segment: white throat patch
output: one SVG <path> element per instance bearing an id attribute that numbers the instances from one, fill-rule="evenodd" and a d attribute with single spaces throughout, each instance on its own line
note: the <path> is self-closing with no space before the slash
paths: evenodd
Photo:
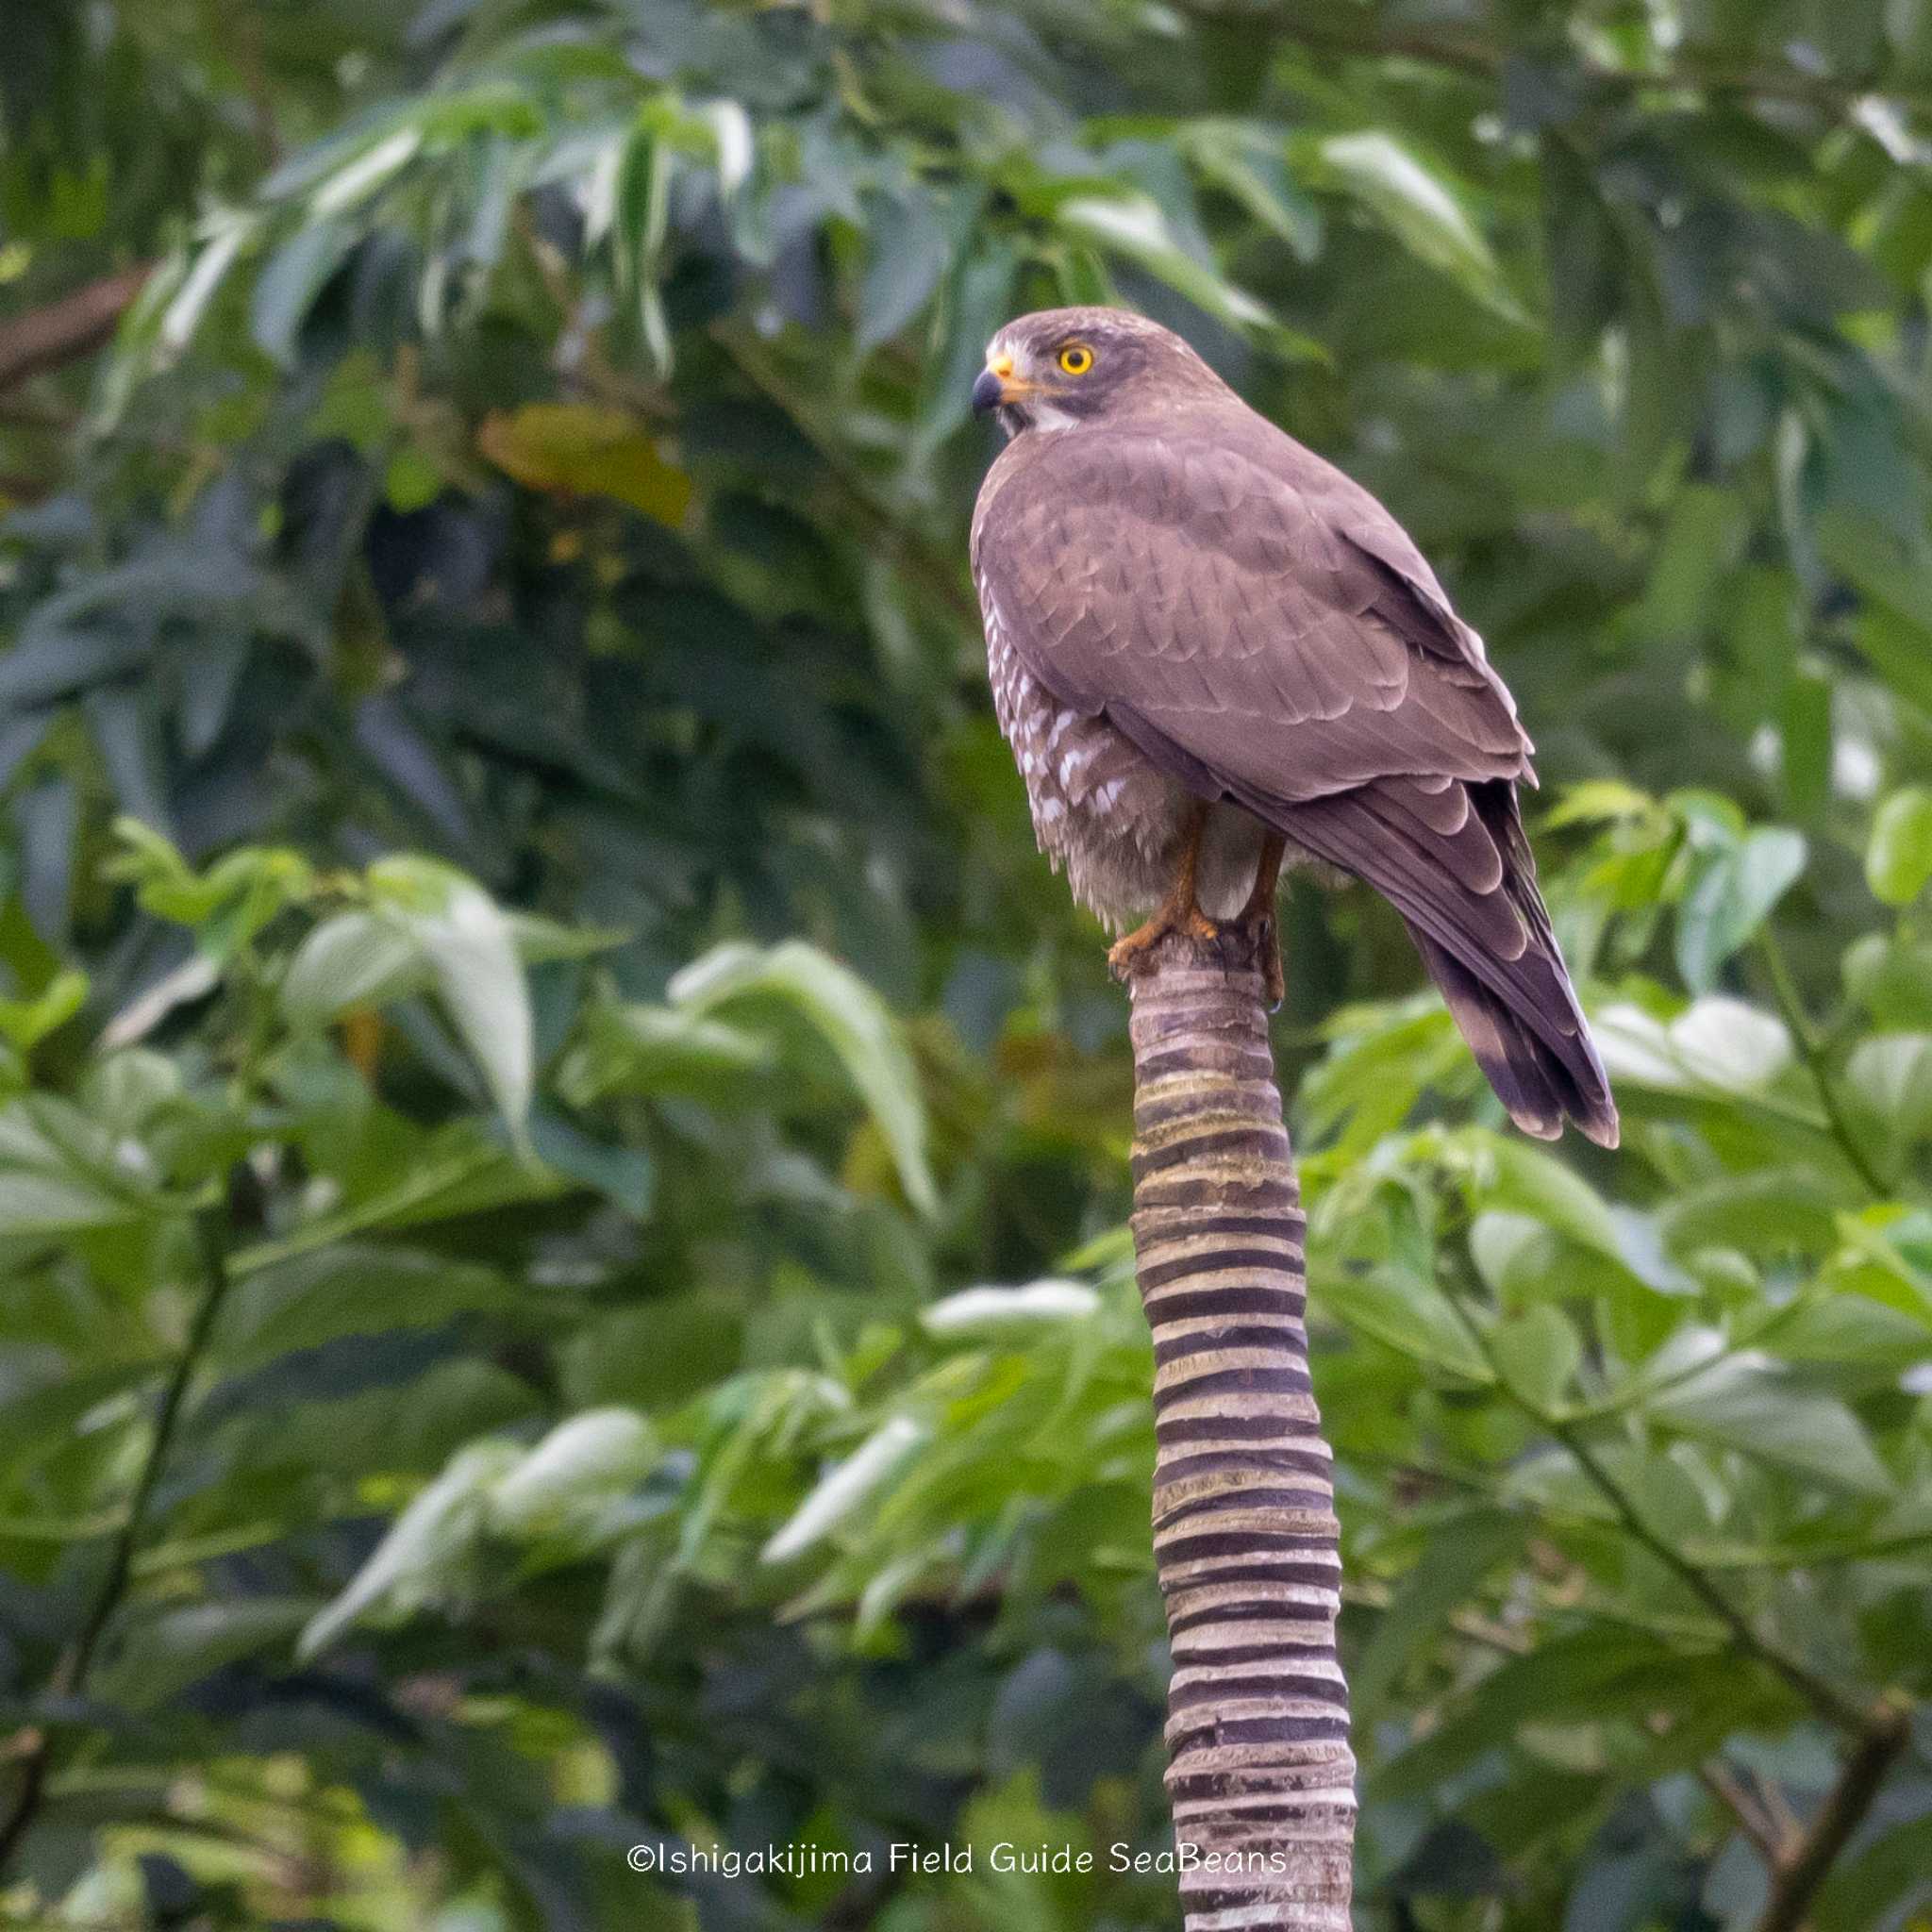
<path id="1" fill-rule="evenodd" d="M 1026 412 L 1029 426 L 1037 432 L 1052 433 L 1074 427 L 1080 419 L 1076 415 L 1050 404 L 1029 401 Z"/>

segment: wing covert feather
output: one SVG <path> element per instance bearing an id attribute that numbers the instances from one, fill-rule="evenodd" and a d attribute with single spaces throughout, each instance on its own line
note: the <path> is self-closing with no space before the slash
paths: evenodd
<path id="1" fill-rule="evenodd" d="M 1372 497 L 1249 411 L 1192 438 L 1127 426 L 1041 439 L 990 479 L 974 529 L 974 562 L 983 593 L 1030 672 L 1063 702 L 1089 715 L 1106 715 L 1191 790 L 1208 774 L 1218 791 L 1298 803 L 1395 774 L 1479 780 L 1527 775 L 1529 748 L 1506 692 L 1402 530 Z"/>

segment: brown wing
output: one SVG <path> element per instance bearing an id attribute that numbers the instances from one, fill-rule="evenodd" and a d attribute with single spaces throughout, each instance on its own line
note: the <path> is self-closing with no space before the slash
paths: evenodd
<path id="1" fill-rule="evenodd" d="M 1231 799 L 1378 889 L 1401 912 L 1492 1085 L 1524 1128 L 1547 1137 L 1570 1115 L 1597 1140 L 1615 1143 L 1616 1111 L 1542 908 L 1513 799 L 1513 780 L 1535 778 L 1509 696 L 1406 533 L 1366 491 L 1238 404 L 1176 433 L 1126 425 L 1019 439 L 989 476 L 974 524 L 974 565 L 989 612 L 1032 674 L 1067 706 L 1109 721 L 1197 796 Z"/>
<path id="2" fill-rule="evenodd" d="M 1402 773 L 1479 779 L 1527 775 L 1529 748 L 1506 692 L 1400 527 L 1368 494 L 1246 409 L 1214 411 L 1205 433 L 1171 436 L 1108 427 L 1021 439 L 990 475 L 974 528 L 974 568 L 1028 669 L 1069 706 L 1109 718 L 1180 776 L 1294 803 Z"/>

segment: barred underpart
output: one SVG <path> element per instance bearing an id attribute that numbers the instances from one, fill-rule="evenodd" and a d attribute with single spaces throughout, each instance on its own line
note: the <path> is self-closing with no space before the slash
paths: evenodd
<path id="1" fill-rule="evenodd" d="M 1136 1084 L 1133 1226 L 1140 1287 L 1155 1343 L 1155 1551 L 1172 1641 L 1168 1770 L 1188 1932 L 1262 1928 L 1349 1932 L 1355 1797 L 1347 1692 L 1335 1644 L 1341 1577 L 1330 1465 L 1307 1369 L 1303 1214 L 1267 1036 L 1262 975 L 1237 931 L 1206 945 L 1172 937 L 1131 982 Z"/>

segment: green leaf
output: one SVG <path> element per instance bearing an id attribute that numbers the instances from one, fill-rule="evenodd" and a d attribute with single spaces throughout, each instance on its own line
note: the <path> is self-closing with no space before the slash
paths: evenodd
<path id="1" fill-rule="evenodd" d="M 1632 1083 L 1658 1091 L 1691 1094 L 1743 1095 L 1765 1092 L 1795 1060 L 1795 1048 L 1784 1022 L 1743 1002 L 1717 994 L 1698 999 L 1668 1024 L 1630 1003 L 1601 1009 L 1592 1016 L 1592 1030 L 1612 1084 Z"/>
<path id="2" fill-rule="evenodd" d="M 71 1019 L 85 1005 L 90 984 L 85 974 L 69 969 L 57 973 L 37 997 L 17 999 L 0 999 L 0 1036 L 25 1053 Z"/>
<path id="3" fill-rule="evenodd" d="M 309 1661 L 358 1621 L 378 1613 L 387 1621 L 397 1621 L 470 1585 L 468 1567 L 486 1520 L 489 1495 L 495 1483 L 523 1458 L 514 1443 L 487 1441 L 461 1451 L 439 1477 L 413 1499 L 344 1590 L 303 1626 L 297 1646 L 298 1658 Z"/>
<path id="4" fill-rule="evenodd" d="M 951 261 L 957 212 L 938 207 L 927 195 L 884 200 L 872 225 L 870 257 L 860 291 L 856 346 L 863 354 L 894 338 L 929 306 Z"/>
<path id="5" fill-rule="evenodd" d="M 1721 967 L 1756 934 L 1772 909 L 1803 874 L 1807 860 L 1807 844 L 1801 834 L 1785 827 L 1758 827 L 1738 843 L 1719 850 L 1705 861 L 1677 913 L 1676 958 L 1686 984 L 1695 992 L 1708 991 Z"/>
<path id="6" fill-rule="evenodd" d="M 302 941 L 284 974 L 279 993 L 289 1023 L 299 1028 L 323 1025 L 352 1008 L 380 1005 L 422 989 L 430 982 L 431 969 L 415 934 L 404 924 L 359 908 L 337 914 L 315 925 Z"/>
<path id="7" fill-rule="evenodd" d="M 102 1129 L 68 1103 L 51 1095 L 37 1094 L 0 1108 L 0 1237 L 48 1237 L 141 1224 L 181 1209 L 162 1193 L 147 1156 L 132 1143 L 116 1144 Z"/>
<path id="8" fill-rule="evenodd" d="M 242 1249 L 231 1257 L 230 1272 L 241 1276 L 356 1236 L 417 1226 L 551 1198 L 566 1190 L 566 1182 L 530 1162 L 512 1158 L 508 1151 L 468 1123 L 457 1122 L 432 1135 L 390 1183 L 296 1224 L 274 1239 Z"/>
<path id="9" fill-rule="evenodd" d="M 957 1292 L 921 1310 L 920 1324 L 929 1334 L 948 1340 L 981 1339 L 1089 1321 L 1099 1312 L 1102 1301 L 1094 1290 L 1078 1281 L 1043 1280 L 1016 1288 L 977 1287 Z"/>
<path id="10" fill-rule="evenodd" d="M 1903 1143 L 1923 1140 L 1932 1133 L 1932 1033 L 1888 1033 L 1870 1036 L 1856 1046 L 1846 1061 L 1844 1076 L 1851 1090 L 1883 1123 L 1890 1137 Z"/>
<path id="11" fill-rule="evenodd" d="M 334 914 L 309 929 L 285 970 L 280 988 L 281 1004 L 291 1024 L 298 1028 L 321 1027 L 357 1007 L 378 1007 L 432 989 L 437 973 L 417 933 L 384 911 L 357 908 Z M 526 914 L 506 913 L 517 952 L 525 964 L 587 958 L 621 942 L 621 937 L 606 931 L 570 928 Z"/>
<path id="12" fill-rule="evenodd" d="M 1890 794 L 1875 815 L 1865 863 L 1867 880 L 1874 894 L 1889 906 L 1909 906 L 1932 877 L 1932 788 L 1908 787 Z"/>
<path id="13" fill-rule="evenodd" d="M 1474 1206 L 1511 1211 L 1530 1217 L 1607 1257 L 1622 1259 L 1616 1224 L 1601 1196 L 1583 1179 L 1556 1158 L 1506 1136 L 1474 1132 L 1458 1138 L 1457 1146 L 1468 1163 Z"/>
<path id="14" fill-rule="evenodd" d="M 1175 239 L 1158 203 L 1144 193 L 1126 192 L 1117 195 L 1080 195 L 1060 204 L 1056 212 L 1057 225 L 1065 232 L 1092 246 L 1124 255 L 1219 320 L 1239 327 L 1270 327 L 1274 320 L 1263 304 L 1189 255 Z"/>
<path id="15" fill-rule="evenodd" d="M 717 948 L 678 974 L 669 988 L 675 1005 L 699 1015 L 755 997 L 778 1000 L 808 1021 L 829 1043 L 868 1107 L 892 1156 L 908 1200 L 923 1215 L 937 1212 L 937 1195 L 926 1157 L 926 1121 L 916 1072 L 883 1001 L 855 974 L 819 950 L 796 940 L 767 950 L 738 942 Z"/>
<path id="16" fill-rule="evenodd" d="M 201 244 L 158 320 L 156 339 L 158 351 L 162 359 L 178 355 L 192 341 L 206 311 L 244 245 L 254 238 L 258 225 L 253 219 L 225 212 L 211 218 L 201 234 Z"/>
<path id="17" fill-rule="evenodd" d="M 295 362 L 302 327 L 316 298 L 338 270 L 354 243 L 354 233 L 343 222 L 315 221 L 301 225 L 271 257 L 256 283 L 251 308 L 252 334 L 259 349 L 277 364 L 291 368 Z"/>
<path id="18" fill-rule="evenodd" d="M 1390 1267 L 1346 1276 L 1328 1285 L 1325 1300 L 1328 1310 L 1357 1329 L 1415 1361 L 1469 1383 L 1489 1384 L 1494 1380 L 1493 1372 L 1455 1312 L 1434 1287 L 1417 1281 L 1399 1267 Z"/>
<path id="19" fill-rule="evenodd" d="M 381 914 L 413 940 L 429 965 L 441 1005 L 485 1077 L 496 1106 L 513 1132 L 522 1133 L 534 1089 L 534 1028 L 527 987 L 511 924 L 492 899 L 465 875 L 427 858 L 391 858 L 370 867 L 369 879 Z"/>
<path id="20" fill-rule="evenodd" d="M 1574 1326 L 1558 1307 L 1542 1301 L 1497 1325 L 1490 1340 L 1499 1373 L 1509 1386 L 1545 1413 L 1558 1407 L 1582 1359 L 1582 1343 Z"/>
<path id="21" fill-rule="evenodd" d="M 219 964 L 230 959 L 286 908 L 303 902 L 314 889 L 314 870 L 299 853 L 282 848 L 245 847 L 226 855 L 203 874 L 195 874 L 170 841 L 136 818 L 121 817 L 113 826 L 124 850 L 103 869 L 108 877 L 134 884 L 142 907 L 158 918 L 194 927 L 200 952 Z"/>
<path id="22" fill-rule="evenodd" d="M 1669 1200 L 1661 1214 L 1666 1242 L 1675 1254 L 1688 1255 L 1702 1247 L 1733 1247 L 1752 1256 L 1827 1252 L 1836 1243 L 1838 1198 L 1814 1169 L 1766 1167 L 1684 1189 Z"/>
<path id="23" fill-rule="evenodd" d="M 558 1088 L 573 1104 L 582 1106 L 612 1092 L 689 1096 L 716 1104 L 744 1091 L 747 1077 L 769 1070 L 776 1058 L 768 1042 L 736 1025 L 676 1008 L 604 1003 L 593 1006 L 583 1018 L 577 1041 L 558 1068 Z"/>
<path id="24" fill-rule="evenodd" d="M 606 1408 L 583 1412 L 556 1426 L 529 1454 L 495 1482 L 488 1496 L 488 1511 L 492 1525 L 507 1534 L 528 1538 L 593 1510 L 635 1486 L 648 1474 L 660 1454 L 657 1440 L 644 1419 L 630 1409 Z"/>
<path id="25" fill-rule="evenodd" d="M 309 205 L 309 216 L 320 219 L 341 214 L 381 190 L 414 158 L 424 138 L 420 126 L 404 126 L 378 141 L 325 178 L 312 191 Z"/>
<path id="26" fill-rule="evenodd" d="M 1812 1477 L 1835 1488 L 1865 1495 L 1890 1496 L 1895 1486 L 1851 1411 L 1839 1399 L 1795 1383 L 1760 1354 L 1743 1353 L 1724 1357 L 1704 1372 L 1652 1399 L 1646 1410 L 1656 1422 L 1676 1432 L 1743 1452 L 1758 1459 Z"/>
<path id="27" fill-rule="evenodd" d="M 1514 1737 L 1519 1726 L 1528 1722 L 1597 1721 L 1635 1697 L 1655 1700 L 1660 1669 L 1674 1660 L 1673 1651 L 1656 1635 L 1606 1626 L 1548 1638 L 1524 1656 L 1511 1657 L 1474 1682 L 1455 1714 L 1412 1740 L 1369 1776 L 1366 1795 L 1374 1801 L 1417 1797 L 1441 1787 L 1458 1768 Z"/>
<path id="28" fill-rule="evenodd" d="M 135 1711 L 153 1711 L 219 1669 L 267 1651 L 285 1652 L 318 1609 L 314 1598 L 254 1597 L 170 1607 L 155 1614 L 126 1618 L 112 1666 L 92 1686 L 95 1696 Z"/>
<path id="29" fill-rule="evenodd" d="M 1190 158 L 1203 176 L 1241 204 L 1258 222 L 1291 248 L 1302 261 L 1313 261 L 1321 253 L 1323 235 L 1321 210 L 1291 175 L 1283 140 L 1266 129 L 1233 121 L 1196 121 L 1184 125 L 1181 139 Z"/>
<path id="30" fill-rule="evenodd" d="M 219 1336 L 221 1357 L 231 1365 L 258 1363 L 350 1336 L 377 1336 L 399 1330 L 438 1327 L 462 1313 L 513 1308 L 516 1300 L 502 1278 L 483 1267 L 392 1246 L 379 1247 L 347 1239 L 323 1249 L 267 1267 L 236 1283 L 225 1309 Z"/>
<path id="31" fill-rule="evenodd" d="M 852 1455 L 827 1472 L 780 1529 L 766 1542 L 759 1559 L 766 1564 L 785 1563 L 821 1542 L 885 1489 L 926 1439 L 926 1430 L 910 1417 L 899 1416 L 888 1420 Z"/>
<path id="32" fill-rule="evenodd" d="M 1357 1660 L 1351 1678 L 1351 1703 L 1358 1724 L 1368 1727 L 1386 1704 L 1404 1668 L 1493 1569 L 1518 1553 L 1529 1532 L 1526 1520 L 1510 1512 L 1485 1509 L 1463 1511 L 1434 1526 L 1421 1558 L 1406 1576 Z"/>
<path id="33" fill-rule="evenodd" d="M 528 1141 L 537 1158 L 557 1173 L 599 1192 L 635 1221 L 649 1219 L 656 1192 L 657 1166 L 647 1148 L 606 1142 L 583 1132 L 560 1114 L 539 1107 L 528 1116 Z"/>
<path id="34" fill-rule="evenodd" d="M 1932 945 L 1876 932 L 1864 934 L 1846 948 L 1840 966 L 1846 992 L 1880 1027 L 1900 1030 L 1932 1029 Z"/>
<path id="35" fill-rule="evenodd" d="M 1619 779 L 1594 779 L 1565 787 L 1559 803 L 1543 818 L 1544 829 L 1553 830 L 1577 824 L 1593 824 L 1648 818 L 1660 812 L 1657 799 L 1651 794 Z"/>
<path id="36" fill-rule="evenodd" d="M 1447 187 L 1401 141 L 1380 129 L 1322 139 L 1313 151 L 1320 170 L 1386 226 L 1391 235 L 1419 259 L 1452 277 L 1479 301 L 1515 321 L 1523 318 L 1488 243 Z"/>

